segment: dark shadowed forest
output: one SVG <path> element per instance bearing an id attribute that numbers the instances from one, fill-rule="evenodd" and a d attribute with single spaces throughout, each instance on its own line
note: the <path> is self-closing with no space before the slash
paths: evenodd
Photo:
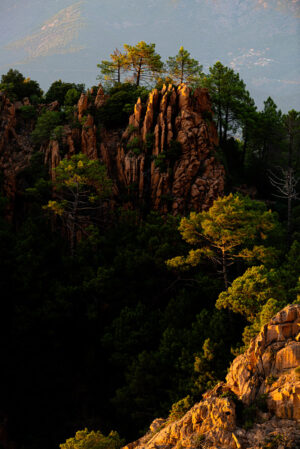
<path id="1" fill-rule="evenodd" d="M 141 436 L 155 417 L 180 416 L 210 388 L 225 377 L 230 363 L 274 314 L 287 304 L 299 301 L 300 276 L 300 113 L 293 109 L 284 115 L 269 96 L 259 111 L 238 73 L 218 62 L 206 73 L 182 46 L 176 55 L 163 62 L 152 44 L 141 42 L 135 46 L 124 45 L 124 52 L 116 50 L 109 59 L 98 64 L 102 88 L 57 80 L 44 93 L 37 82 L 12 69 L 2 76 L 0 85 L 1 255 L 1 299 L 0 448 L 33 449 L 71 449 L 76 446 L 62 444 L 85 427 L 96 432 L 81 434 L 90 442 L 78 448 L 116 448 Z M 187 155 L 201 147 L 203 160 L 187 186 L 181 189 L 183 176 L 195 163 Z M 188 136 L 199 131 L 197 139 L 187 145 Z M 203 97 L 210 99 L 204 108 Z M 175 187 L 185 193 L 176 195 Z"/>

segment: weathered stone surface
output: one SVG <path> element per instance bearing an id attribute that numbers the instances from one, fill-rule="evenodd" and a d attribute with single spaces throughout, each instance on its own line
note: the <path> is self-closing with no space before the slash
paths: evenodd
<path id="1" fill-rule="evenodd" d="M 170 212 L 174 214 L 185 213 L 190 210 L 198 211 L 208 208 L 217 197 L 223 195 L 225 174 L 224 167 L 216 158 L 215 148 L 218 143 L 217 133 L 212 120 L 207 120 L 206 115 L 212 114 L 207 89 L 197 89 L 193 95 L 189 87 L 183 84 L 176 88 L 172 86 L 164 86 L 160 93 L 156 88 L 150 93 L 145 112 L 140 99 L 136 103 L 134 111 L 129 120 L 129 125 L 123 134 L 115 152 L 105 150 L 107 139 L 103 139 L 101 152 L 105 154 L 105 159 L 108 163 L 109 173 L 113 172 L 115 166 L 118 166 L 116 185 L 116 190 L 120 192 L 124 191 L 136 192 L 133 200 L 135 204 L 142 201 L 146 201 L 152 209 L 158 210 L 164 213 Z M 137 142 L 137 148 L 132 152 L 132 142 Z"/>
<path id="2" fill-rule="evenodd" d="M 79 99 L 77 107 L 78 111 L 78 120 L 81 121 L 88 107 L 88 95 L 84 93 L 82 93 Z"/>
<path id="3" fill-rule="evenodd" d="M 263 444 L 272 441 L 277 442 L 275 447 L 283 449 L 300 447 L 300 381 L 295 372 L 294 368 L 300 365 L 299 343 L 295 340 L 299 331 L 297 325 L 300 318 L 300 305 L 289 305 L 274 317 L 269 324 L 263 327 L 259 335 L 253 340 L 245 353 L 234 360 L 229 371 L 226 384 L 220 383 L 212 390 L 203 395 L 203 400 L 195 405 L 179 420 L 174 422 L 162 421 L 163 428 L 159 430 L 152 424 L 149 431 L 143 438 L 126 446 L 125 449 L 174 449 L 179 447 L 188 448 L 225 449 L 229 448 L 252 449 L 260 449 Z M 240 428 L 235 403 L 230 396 L 229 392 L 235 392 L 246 406 L 262 394 L 266 393 L 268 412 L 258 412 L 256 422 L 251 429 Z"/>
<path id="4" fill-rule="evenodd" d="M 9 201 L 6 211 L 6 217 L 10 220 L 13 218 L 15 199 L 18 193 L 18 176 L 24 168 L 28 166 L 33 150 L 28 133 L 32 132 L 31 124 L 25 129 L 17 129 L 17 120 L 16 105 L 11 102 L 5 94 L 0 92 L 0 165 L 3 175 L 3 189 Z M 21 101 L 19 107 L 22 107 Z"/>
<path id="5" fill-rule="evenodd" d="M 82 93 L 74 112 L 73 123 L 64 126 L 62 139 L 59 143 L 51 141 L 41 146 L 40 150 L 44 155 L 45 162 L 49 167 L 51 177 L 56 176 L 52 172 L 59 163 L 62 156 L 68 158 L 77 153 L 82 152 L 92 159 L 101 158 L 108 168 L 109 174 L 113 181 L 114 201 L 131 208 L 147 204 L 148 209 L 154 209 L 163 213 L 184 214 L 191 210 L 199 211 L 208 208 L 217 197 L 223 194 L 225 173 L 222 164 L 217 160 L 215 150 L 218 140 L 216 129 L 211 119 L 211 108 L 207 89 L 197 89 L 193 95 L 186 85 L 182 84 L 176 88 L 171 85 L 165 87 L 159 92 L 156 88 L 150 93 L 146 107 L 138 99 L 126 130 L 101 130 L 101 143 L 97 142 L 97 129 L 94 117 L 90 111 L 102 107 L 107 98 L 100 84 L 96 96 Z M 16 134 L 16 111 L 23 103 L 13 105 L 2 94 L 0 118 L 1 123 L 0 154 L 4 147 L 6 153 L 10 148 L 10 142 L 14 142 L 14 147 L 18 147 L 18 152 L 8 152 L 2 162 L 4 166 L 8 196 L 12 199 L 16 190 L 16 172 L 28 165 L 33 150 L 30 141 L 31 129 L 24 130 L 22 135 Z M 60 106 L 57 101 L 46 106 L 48 110 L 58 110 Z M 42 104 L 36 108 L 42 111 Z M 22 157 L 22 165 L 18 164 Z"/>
<path id="6" fill-rule="evenodd" d="M 97 148 L 96 131 L 96 127 L 94 124 L 94 120 L 92 115 L 88 114 L 85 121 L 82 129 L 81 138 L 81 151 L 85 154 L 91 159 L 97 159 Z"/>
<path id="7" fill-rule="evenodd" d="M 56 177 L 55 169 L 58 165 L 61 159 L 59 149 L 59 145 L 58 141 L 54 140 L 50 140 L 50 141 L 45 151 L 45 156 L 44 163 L 49 165 L 49 171 L 52 181 L 54 181 Z"/>
<path id="8" fill-rule="evenodd" d="M 106 101 L 107 97 L 104 93 L 104 92 L 103 88 L 101 84 L 99 84 L 95 100 L 95 103 L 94 103 L 97 109 L 98 109 L 104 105 Z"/>

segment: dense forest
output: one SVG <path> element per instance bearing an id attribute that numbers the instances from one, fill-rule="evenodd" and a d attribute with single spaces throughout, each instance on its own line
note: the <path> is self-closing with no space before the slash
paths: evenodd
<path id="1" fill-rule="evenodd" d="M 125 133 L 137 100 L 146 110 L 150 91 L 168 86 L 188 85 L 191 93 L 208 88 L 213 112 L 201 115 L 206 124 L 214 121 L 220 140 L 213 153 L 225 170 L 225 192 L 205 207 L 176 214 L 171 209 L 153 210 L 147 197 L 135 202 L 130 189 L 113 199 L 114 183 L 103 159 L 89 158 L 78 146 L 71 156 L 66 149 L 65 127 L 80 131 L 88 126 L 88 114 L 78 117 L 78 102 L 83 95 L 94 101 L 98 88 L 56 80 L 44 94 L 38 83 L 11 69 L 1 78 L 0 95 L 16 105 L 16 132 L 25 135 L 31 149 L 30 162 L 17 176 L 18 190 L 12 209 L 10 196 L 5 189 L 5 174 L 1 166 L 1 305 L 1 424 L 0 447 L 24 449 L 72 449 L 81 438 L 83 448 L 118 448 L 124 443 L 138 438 L 156 417 L 177 417 L 200 398 L 203 393 L 225 377 L 230 362 L 270 318 L 285 305 L 300 300 L 300 206 L 299 201 L 300 157 L 300 113 L 293 109 L 284 115 L 270 97 L 259 112 L 238 73 L 218 62 L 205 73 L 184 47 L 164 63 L 152 44 L 141 42 L 134 46 L 124 45 L 124 52 L 115 50 L 110 59 L 98 63 L 105 101 L 97 108 L 91 106 L 88 111 L 94 121 L 98 146 L 106 133 Z M 172 174 L 182 148 L 174 135 L 170 145 L 153 160 L 156 172 Z M 125 147 L 134 160 L 153 145 L 153 135 L 147 134 L 144 148 L 134 135 Z M 50 142 L 58 142 L 60 161 L 54 169 L 44 164 L 45 152 Z"/>

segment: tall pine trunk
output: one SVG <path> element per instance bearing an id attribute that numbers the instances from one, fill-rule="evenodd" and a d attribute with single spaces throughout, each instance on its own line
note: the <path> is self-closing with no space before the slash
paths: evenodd
<path id="1" fill-rule="evenodd" d="M 139 86 L 140 84 L 141 75 L 142 63 L 142 59 L 140 59 L 138 67 L 137 74 L 136 86 Z"/>
<path id="2" fill-rule="evenodd" d="M 227 263 L 226 254 L 224 250 L 222 252 L 222 268 L 224 283 L 225 289 L 227 292 L 228 288 L 228 278 L 227 267 Z"/>

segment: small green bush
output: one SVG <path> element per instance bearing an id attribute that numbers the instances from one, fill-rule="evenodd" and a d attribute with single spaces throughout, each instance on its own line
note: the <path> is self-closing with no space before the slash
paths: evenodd
<path id="1" fill-rule="evenodd" d="M 82 93 L 75 88 L 71 88 L 66 92 L 64 100 L 64 104 L 68 106 L 72 106 L 76 104 L 78 101 Z"/>
<path id="2" fill-rule="evenodd" d="M 154 145 L 154 140 L 155 138 L 154 133 L 147 133 L 146 136 L 146 141 L 145 145 L 147 150 L 151 151 Z"/>
<path id="3" fill-rule="evenodd" d="M 141 153 L 141 149 L 136 147 L 136 148 L 131 149 L 131 154 L 132 152 L 135 156 L 139 156 Z"/>
<path id="4" fill-rule="evenodd" d="M 267 437 L 264 441 L 263 446 L 262 444 L 262 449 L 278 449 L 279 446 L 282 446 L 282 443 L 285 443 L 285 439 L 283 434 L 275 434 L 277 435 L 272 435 Z"/>
<path id="5" fill-rule="evenodd" d="M 64 443 L 60 445 L 60 449 L 119 449 L 125 443 L 120 438 L 117 432 L 113 431 L 106 437 L 99 431 L 93 431 L 89 432 L 87 428 L 76 432 L 75 437 L 69 439 Z"/>
<path id="6" fill-rule="evenodd" d="M 53 131 L 51 133 L 51 139 L 56 140 L 60 142 L 61 142 L 62 139 L 64 134 L 64 127 L 62 125 L 58 125 L 60 126 L 55 127 Z"/>
<path id="7" fill-rule="evenodd" d="M 37 114 L 37 112 L 33 105 L 25 105 L 20 108 L 20 112 L 21 116 L 24 120 L 31 120 L 36 118 Z"/>
<path id="8" fill-rule="evenodd" d="M 76 93 L 75 95 L 74 90 L 78 91 L 79 95 L 84 92 L 86 85 L 82 84 L 69 83 L 58 80 L 52 83 L 47 92 L 45 96 L 46 103 L 50 103 L 57 100 L 62 106 L 65 102 L 66 96 L 71 89 L 72 93 L 68 96 L 66 104 L 71 104 L 73 102 L 75 101 Z M 70 103 L 67 102 L 70 101 L 72 102 Z"/>
<path id="9" fill-rule="evenodd" d="M 233 400 L 235 403 L 238 399 L 238 398 L 236 394 L 233 391 L 229 390 L 227 391 L 226 391 L 222 393 L 221 392 L 220 398 L 229 398 Z"/>
<path id="10" fill-rule="evenodd" d="M 127 150 L 135 149 L 140 147 L 140 141 L 139 137 L 134 137 L 133 139 L 128 142 L 126 146 Z"/>
<path id="11" fill-rule="evenodd" d="M 131 136 L 131 135 L 133 132 L 137 131 L 137 127 L 133 126 L 135 125 L 130 124 L 129 126 L 128 124 L 127 131 L 129 136 Z"/>
<path id="12" fill-rule="evenodd" d="M 166 160 L 166 156 L 164 153 L 160 153 L 155 157 L 154 162 L 155 167 L 158 168 L 161 173 L 166 171 L 167 167 Z"/>
<path id="13" fill-rule="evenodd" d="M 57 126 L 61 124 L 62 120 L 62 116 L 60 112 L 56 111 L 47 111 L 42 113 L 40 117 L 38 118 L 36 126 L 32 134 L 32 139 L 35 144 L 41 144 L 47 142 L 50 138 L 52 132 Z"/>
<path id="14" fill-rule="evenodd" d="M 42 103 L 42 97 L 36 94 L 34 94 L 30 96 L 30 101 L 32 105 L 37 105 L 41 103 Z"/>
<path id="15" fill-rule="evenodd" d="M 189 395 L 184 398 L 173 404 L 169 414 L 168 421 L 175 421 L 183 417 L 184 415 L 192 406 L 193 405 L 191 397 Z"/>
<path id="16" fill-rule="evenodd" d="M 135 104 L 139 97 L 140 97 L 143 104 L 146 100 L 149 92 L 145 87 L 138 87 L 130 83 L 125 83 L 123 84 L 119 84 L 109 90 L 108 94 L 109 96 L 106 102 L 96 113 L 96 120 L 97 124 L 102 123 L 107 128 L 113 128 L 125 126 L 127 125 L 129 116 L 133 113 Z"/>
<path id="17" fill-rule="evenodd" d="M 246 430 L 252 428 L 256 420 L 257 414 L 259 410 L 263 412 L 267 412 L 268 411 L 267 404 L 267 399 L 268 395 L 266 394 L 262 394 L 264 395 L 259 396 L 252 404 L 246 407 L 242 410 L 243 426 Z"/>

